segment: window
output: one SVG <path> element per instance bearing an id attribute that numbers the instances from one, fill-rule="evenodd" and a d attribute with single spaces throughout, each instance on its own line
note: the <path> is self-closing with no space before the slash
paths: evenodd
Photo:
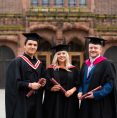
<path id="1" fill-rule="evenodd" d="M 64 3 L 63 0 L 55 0 L 55 5 L 58 6 L 63 6 Z"/>
<path id="2" fill-rule="evenodd" d="M 31 0 L 31 5 L 34 6 L 38 6 L 38 0 Z"/>
<path id="3" fill-rule="evenodd" d="M 42 0 L 42 5 L 45 6 L 49 6 L 49 0 Z"/>
<path id="4" fill-rule="evenodd" d="M 84 52 L 68 52 L 70 57 L 71 63 L 75 66 L 79 68 L 82 66 L 84 60 L 83 53 Z"/>
<path id="5" fill-rule="evenodd" d="M 80 0 L 80 6 L 85 6 L 86 4 L 86 0 Z"/>
<path id="6" fill-rule="evenodd" d="M 36 55 L 38 59 L 39 58 L 43 63 L 43 65 L 46 69 L 51 63 L 51 59 L 52 61 L 51 57 L 52 53 L 48 51 L 41 51 L 36 53 L 38 54 Z"/>
<path id="7" fill-rule="evenodd" d="M 72 7 L 72 6 L 76 6 L 76 0 L 69 0 L 68 3 L 68 5 Z"/>

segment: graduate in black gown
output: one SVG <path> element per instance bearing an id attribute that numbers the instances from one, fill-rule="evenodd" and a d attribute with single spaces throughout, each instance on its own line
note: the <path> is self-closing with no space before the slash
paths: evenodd
<path id="1" fill-rule="evenodd" d="M 112 62 L 106 59 L 105 57 L 101 56 L 101 54 L 104 44 L 105 46 L 105 41 L 106 40 L 95 37 L 87 37 L 89 40 L 89 44 L 88 48 L 89 54 L 89 59 L 86 60 L 81 69 L 80 77 L 82 81 L 82 83 L 79 89 L 78 90 L 78 97 L 81 101 L 80 112 L 80 118 L 117 118 L 117 103 L 116 99 L 117 95 L 116 74 L 115 68 Z M 101 86 L 101 88 L 93 92 L 90 90 L 92 90 L 99 86 Z M 88 93 L 88 96 L 84 97 L 84 99 L 83 99 L 82 95 L 86 93 Z"/>
<path id="2" fill-rule="evenodd" d="M 47 69 L 46 77 L 47 81 L 45 94 L 44 105 L 44 109 L 45 115 L 44 113 L 44 118 L 78 118 L 79 106 L 79 102 L 77 96 L 77 90 L 76 92 L 77 87 L 79 84 L 79 70 L 74 66 L 70 63 L 68 52 L 65 50 L 69 47 L 67 45 L 63 45 L 61 44 L 54 47 L 52 48 L 56 51 L 54 56 L 53 58 L 52 65 L 50 65 Z M 52 77 L 53 78 L 60 84 L 55 84 L 51 82 Z M 61 91 L 61 87 L 59 86 L 61 86 L 67 91 L 65 92 Z"/>
<path id="3" fill-rule="evenodd" d="M 24 54 L 17 57 L 11 62 L 7 70 L 6 77 L 5 99 L 6 111 L 6 118 L 43 118 L 42 115 L 42 105 L 43 87 L 47 81 L 44 80 L 41 85 L 40 83 L 39 85 L 38 80 L 45 77 L 44 68 L 42 62 L 39 60 L 34 56 L 38 48 L 39 44 L 39 39 L 41 39 L 41 38 L 38 34 L 34 33 L 26 33 L 22 34 L 26 37 L 25 45 L 24 46 L 25 50 Z M 34 93 L 29 97 L 26 96 L 29 91 L 33 89 L 34 91 Z"/>

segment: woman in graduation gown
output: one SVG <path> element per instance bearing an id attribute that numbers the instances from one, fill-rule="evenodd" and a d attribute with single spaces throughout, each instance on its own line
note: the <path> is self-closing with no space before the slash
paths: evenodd
<path id="1" fill-rule="evenodd" d="M 45 94 L 44 105 L 44 118 L 78 118 L 79 106 L 79 102 L 77 98 L 77 94 L 76 90 L 78 85 L 79 87 L 79 72 L 77 68 L 70 63 L 69 56 L 66 50 L 68 47 L 69 46 L 65 45 L 59 44 L 61 45 L 58 45 L 53 48 L 56 52 L 53 58 L 52 66 L 51 64 L 47 69 L 46 77 L 47 81 Z M 51 81 L 52 77 L 53 78 L 60 84 L 56 84 Z M 62 87 L 67 91 L 62 91 L 61 89 L 61 85 Z"/>
<path id="2" fill-rule="evenodd" d="M 112 62 L 105 58 L 106 57 L 101 56 L 102 49 L 105 44 L 105 40 L 97 37 L 87 37 L 89 40 L 89 59 L 86 60 L 82 67 L 80 72 L 80 76 L 82 81 L 81 87 L 79 89 L 78 98 L 82 100 L 80 110 L 80 118 L 117 118 L 117 87 L 116 83 L 117 83 L 116 77 L 116 73 L 115 68 Z M 101 88 L 96 90 L 97 91 L 90 91 L 98 87 L 99 86 L 101 86 Z M 82 95 L 88 93 L 88 95 L 87 96 L 83 98 Z"/>
<path id="3" fill-rule="evenodd" d="M 6 81 L 5 96 L 6 114 L 6 118 L 43 118 L 42 115 L 42 105 L 43 87 L 41 86 L 44 86 L 45 82 L 44 80 L 42 85 L 38 83 L 38 80 L 45 77 L 44 69 L 43 65 L 40 60 L 36 59 L 35 56 L 34 56 L 37 50 L 38 46 L 38 40 L 41 38 L 35 33 L 26 33 L 23 35 L 27 38 L 24 46 L 25 50 L 24 54 L 17 57 L 11 62 L 7 70 Z M 30 96 L 26 96 L 27 94 L 31 89 L 35 92 Z"/>

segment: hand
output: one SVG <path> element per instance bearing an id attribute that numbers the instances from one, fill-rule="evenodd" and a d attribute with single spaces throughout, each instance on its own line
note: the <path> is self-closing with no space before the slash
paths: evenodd
<path id="1" fill-rule="evenodd" d="M 82 92 L 79 92 L 77 95 L 78 99 L 81 100 L 82 94 Z"/>
<path id="2" fill-rule="evenodd" d="M 44 78 L 42 79 L 44 79 L 42 84 L 40 85 L 43 87 L 44 87 L 46 83 L 46 79 Z"/>
<path id="3" fill-rule="evenodd" d="M 70 90 L 68 90 L 65 94 L 66 97 L 70 97 L 74 92 L 72 89 Z"/>
<path id="4" fill-rule="evenodd" d="M 58 91 L 62 88 L 61 87 L 60 85 L 54 85 L 51 89 L 51 91 L 55 91 L 53 92 Z"/>
<path id="5" fill-rule="evenodd" d="M 29 83 L 31 84 L 30 88 L 34 90 L 36 90 L 40 88 L 41 86 L 41 84 L 35 82 L 33 83 Z"/>
<path id="6" fill-rule="evenodd" d="M 66 97 L 70 97 L 77 89 L 76 87 L 71 88 L 73 89 L 68 90 L 65 94 Z"/>
<path id="7" fill-rule="evenodd" d="M 85 99 L 93 99 L 94 97 L 93 92 L 88 92 L 88 96 L 85 97 Z"/>

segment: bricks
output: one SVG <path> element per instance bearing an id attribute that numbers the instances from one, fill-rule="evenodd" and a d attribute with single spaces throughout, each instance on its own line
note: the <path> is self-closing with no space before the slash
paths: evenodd
<path id="1" fill-rule="evenodd" d="M 94 12 L 100 14 L 117 14 L 117 11 L 116 13 L 117 9 L 117 1 L 115 0 L 95 0 L 95 8 Z"/>
<path id="2" fill-rule="evenodd" d="M 22 11 L 22 4 L 21 0 L 0 0 L 0 13 L 21 13 Z"/>

